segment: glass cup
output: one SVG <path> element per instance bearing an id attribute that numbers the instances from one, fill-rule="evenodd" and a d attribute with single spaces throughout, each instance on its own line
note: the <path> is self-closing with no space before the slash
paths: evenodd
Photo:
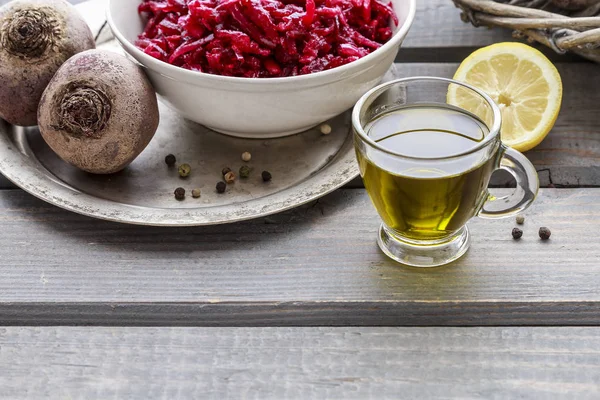
<path id="1" fill-rule="evenodd" d="M 535 199 L 539 186 L 536 170 L 526 157 L 517 151 L 503 145 L 500 138 L 501 110 L 488 95 L 469 85 L 448 79 L 429 77 L 414 77 L 391 81 L 372 89 L 357 102 L 352 115 L 356 153 L 365 187 L 383 222 L 378 235 L 378 244 L 385 254 L 402 264 L 419 267 L 433 267 L 446 264 L 461 257 L 469 248 L 470 238 L 466 223 L 474 216 L 485 218 L 502 218 L 514 215 L 526 209 Z M 513 193 L 504 197 L 493 197 L 487 189 L 493 170 L 506 169 L 516 180 L 517 186 Z"/>

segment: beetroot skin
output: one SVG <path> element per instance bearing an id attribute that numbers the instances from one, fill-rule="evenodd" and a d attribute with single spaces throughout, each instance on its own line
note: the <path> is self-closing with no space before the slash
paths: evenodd
<path id="1" fill-rule="evenodd" d="M 122 169 L 135 159 L 144 149 L 153 137 L 159 122 L 159 114 L 156 95 L 144 72 L 135 63 L 116 53 L 103 50 L 91 50 L 77 54 L 69 59 L 57 72 L 43 93 L 38 112 L 38 119 L 40 131 L 44 139 L 55 153 L 65 161 L 85 171 L 100 174 L 114 173 Z"/>
<path id="2" fill-rule="evenodd" d="M 144 31 L 135 44 L 146 53 L 158 59 L 186 69 L 220 75 L 243 77 L 281 77 L 307 74 L 330 69 L 352 62 L 367 55 L 389 40 L 393 33 L 390 27 L 392 20 L 396 25 L 398 21 L 390 3 L 383 3 L 376 0 L 256 0 L 145 0 L 139 7 L 139 12 L 148 18 Z"/>
<path id="3" fill-rule="evenodd" d="M 27 126 L 37 124 L 37 110 L 41 95 L 54 74 L 65 61 L 75 54 L 95 47 L 94 38 L 88 26 L 73 6 L 63 0 L 15 0 L 0 8 L 0 117 L 15 125 Z"/>

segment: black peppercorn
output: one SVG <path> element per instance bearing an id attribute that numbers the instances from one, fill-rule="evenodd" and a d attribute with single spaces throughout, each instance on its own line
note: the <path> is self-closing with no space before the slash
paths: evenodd
<path id="1" fill-rule="evenodd" d="M 168 154 L 165 158 L 165 163 L 170 167 L 174 166 L 176 162 L 176 157 L 172 154 Z"/>
<path id="2" fill-rule="evenodd" d="M 520 239 L 522 237 L 523 233 L 524 232 L 520 229 L 515 227 L 512 231 L 512 235 L 513 239 Z"/>
<path id="3" fill-rule="evenodd" d="M 181 187 L 179 187 L 175 189 L 174 194 L 176 199 L 181 201 L 185 199 L 185 189 Z"/>
<path id="4" fill-rule="evenodd" d="M 272 177 L 271 173 L 267 171 L 263 171 L 261 175 L 264 182 L 267 182 L 271 180 L 272 178 Z"/>
<path id="5" fill-rule="evenodd" d="M 226 167 L 222 169 L 222 176 L 224 177 L 227 173 L 231 172 L 231 169 L 228 167 Z"/>
<path id="6" fill-rule="evenodd" d="M 226 189 L 226 183 L 222 181 L 221 181 L 216 184 L 216 191 L 219 193 L 224 193 Z"/>
<path id="7" fill-rule="evenodd" d="M 549 228 L 545 227 L 540 227 L 539 230 L 539 237 L 543 240 L 547 240 L 550 238 L 551 234 L 551 232 Z"/>

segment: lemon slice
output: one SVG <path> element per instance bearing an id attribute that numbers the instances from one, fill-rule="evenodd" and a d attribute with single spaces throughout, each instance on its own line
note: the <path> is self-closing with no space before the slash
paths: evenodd
<path id="1" fill-rule="evenodd" d="M 518 43 L 505 42 L 492 45 L 475 51 L 461 63 L 454 76 L 455 80 L 464 82 L 483 90 L 499 105 L 502 115 L 501 136 L 503 143 L 520 151 L 526 151 L 538 145 L 552 129 L 559 113 L 562 97 L 562 83 L 559 73 L 552 63 L 539 51 L 529 46 Z M 447 98 L 448 103 L 461 107 L 477 115 L 488 123 L 491 118 L 491 111 L 481 99 L 467 90 L 456 85 L 450 85 Z"/>

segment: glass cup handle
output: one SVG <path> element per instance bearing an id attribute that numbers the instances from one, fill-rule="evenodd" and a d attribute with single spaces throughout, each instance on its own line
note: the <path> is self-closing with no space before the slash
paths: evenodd
<path id="1" fill-rule="evenodd" d="M 521 153 L 511 148 L 505 146 L 499 169 L 507 170 L 516 180 L 517 186 L 514 192 L 507 196 L 501 197 L 493 197 L 491 194 L 489 198 L 485 203 L 477 216 L 484 218 L 501 218 L 515 215 L 529 207 L 535 198 L 539 188 L 539 182 L 537 172 L 529 160 Z"/>

